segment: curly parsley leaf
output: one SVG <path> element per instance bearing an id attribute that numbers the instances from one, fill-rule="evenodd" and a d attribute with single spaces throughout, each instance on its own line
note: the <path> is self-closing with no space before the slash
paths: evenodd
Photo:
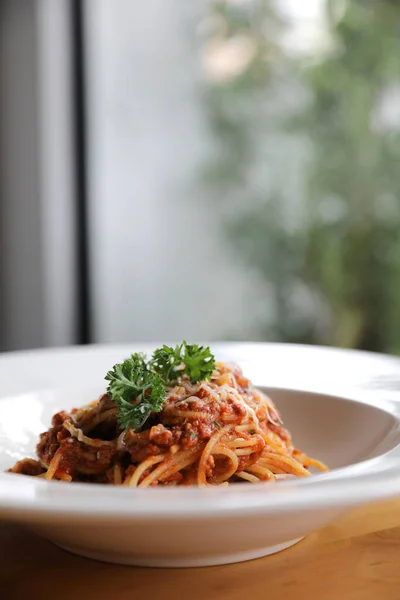
<path id="1" fill-rule="evenodd" d="M 215 368 L 215 359 L 211 352 L 210 348 L 196 345 L 197 344 L 187 345 L 185 341 L 183 344 L 184 349 L 183 352 L 183 361 L 185 365 L 184 373 L 189 377 L 192 382 L 196 382 L 207 379 L 210 379 L 211 375 Z"/>
<path id="2" fill-rule="evenodd" d="M 118 408 L 117 418 L 121 428 L 140 429 L 152 412 L 161 412 L 166 396 L 163 380 L 158 374 L 151 371 L 147 367 L 144 354 L 136 353 L 121 363 L 114 365 L 113 369 L 108 372 L 105 378 L 109 383 L 106 391 L 114 401 Z"/>
<path id="3" fill-rule="evenodd" d="M 180 376 L 184 374 L 194 383 L 210 378 L 212 373 L 215 368 L 215 359 L 209 347 L 199 346 L 196 344 L 187 344 L 185 340 L 182 344 L 178 345 L 173 348 L 165 345 L 154 352 L 151 362 L 151 367 L 167 382 L 174 381 Z"/>
<path id="4" fill-rule="evenodd" d="M 179 352 L 179 345 L 174 349 L 164 344 L 163 347 L 155 350 L 151 360 L 151 368 L 163 378 L 167 382 L 171 380 L 176 379 L 178 375 L 177 368 L 181 366 L 182 362 Z"/>

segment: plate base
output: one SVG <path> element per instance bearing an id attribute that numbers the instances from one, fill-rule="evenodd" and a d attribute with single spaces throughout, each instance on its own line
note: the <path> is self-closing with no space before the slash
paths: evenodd
<path id="1" fill-rule="evenodd" d="M 180 568 L 203 567 L 230 564 L 252 560 L 280 552 L 299 542 L 303 538 L 301 537 L 277 545 L 260 548 L 252 550 L 224 555 L 215 555 L 195 557 L 188 558 L 184 556 L 180 557 L 146 557 L 125 555 L 117 553 L 103 552 L 99 552 L 75 546 L 56 544 L 61 548 L 71 553 L 95 560 L 104 562 L 143 567 L 164 568 Z"/>

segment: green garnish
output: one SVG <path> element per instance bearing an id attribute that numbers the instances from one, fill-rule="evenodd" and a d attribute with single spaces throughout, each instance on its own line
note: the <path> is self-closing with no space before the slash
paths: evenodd
<path id="1" fill-rule="evenodd" d="M 189 345 L 185 342 L 172 348 L 165 345 L 155 351 L 151 361 L 147 362 L 144 354 L 136 353 L 121 363 L 116 364 L 107 374 L 105 378 L 109 383 L 106 391 L 118 407 L 117 420 L 122 429 L 131 428 L 135 430 L 141 428 L 152 412 L 161 412 L 166 396 L 165 386 L 185 373 L 193 384 L 210 378 L 215 366 L 215 359 L 211 353 L 210 348 L 196 345 Z"/>
<path id="2" fill-rule="evenodd" d="M 122 363 L 114 365 L 113 369 L 107 373 L 105 379 L 109 381 L 107 392 L 114 401 L 118 408 L 117 418 L 121 428 L 139 429 L 153 412 L 161 412 L 165 399 L 166 393 L 162 379 L 159 375 L 149 370 L 146 364 L 144 354 L 136 353 Z"/>
<path id="3" fill-rule="evenodd" d="M 216 428 L 220 430 L 222 429 L 222 427 L 218 421 L 214 421 L 213 423 Z"/>
<path id="4" fill-rule="evenodd" d="M 215 360 L 209 347 L 198 346 L 197 344 L 187 344 L 186 341 L 174 348 L 165 345 L 154 352 L 151 362 L 152 369 L 162 377 L 166 382 L 175 381 L 182 375 L 187 375 L 192 383 L 196 383 L 203 380 L 210 379 L 212 373 L 215 368 Z"/>

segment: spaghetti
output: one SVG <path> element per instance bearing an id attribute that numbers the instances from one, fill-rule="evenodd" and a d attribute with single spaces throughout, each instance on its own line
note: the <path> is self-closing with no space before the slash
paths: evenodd
<path id="1" fill-rule="evenodd" d="M 135 431 L 130 428 L 122 430 L 118 421 L 118 409 L 110 396 L 106 393 L 96 401 L 69 413 L 62 411 L 53 416 L 51 429 L 41 434 L 37 449 L 38 460 L 27 459 L 17 462 L 11 472 L 59 480 L 114 484 L 141 488 L 159 486 L 194 485 L 198 486 L 223 485 L 241 481 L 254 483 L 283 479 L 289 476 L 306 477 L 310 475 L 310 466 L 325 471 L 328 467 L 294 448 L 289 432 L 283 426 L 279 414 L 271 400 L 263 393 L 254 387 L 237 366 L 217 362 L 210 379 L 194 383 L 184 374 L 166 388 L 166 398 L 161 412 L 151 414 L 143 426 Z"/>

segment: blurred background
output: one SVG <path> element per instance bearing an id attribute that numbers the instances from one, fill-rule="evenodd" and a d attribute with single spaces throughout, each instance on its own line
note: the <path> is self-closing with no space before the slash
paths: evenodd
<path id="1" fill-rule="evenodd" d="M 2 0 L 0 7 L 0 351 L 78 343 L 171 340 L 261 340 L 321 344 L 400 354 L 400 2 L 396 0 L 235 0 L 224 1 L 148 0 Z"/>

